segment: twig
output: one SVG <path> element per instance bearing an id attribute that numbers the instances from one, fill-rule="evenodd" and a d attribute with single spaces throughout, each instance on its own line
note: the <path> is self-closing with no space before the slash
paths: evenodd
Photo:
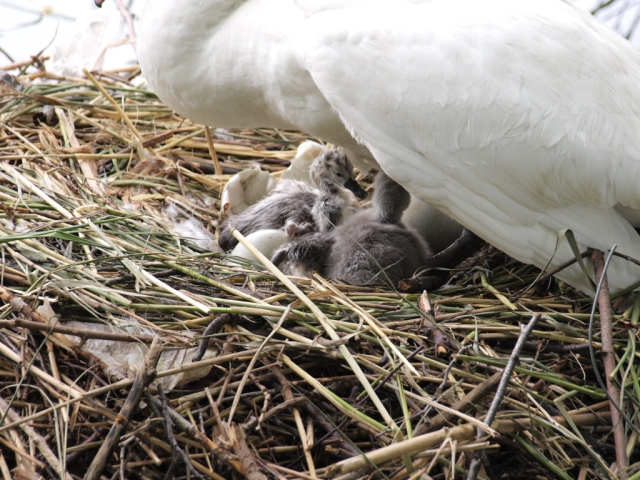
<path id="1" fill-rule="evenodd" d="M 459 360 L 458 356 L 463 354 L 473 346 L 470 344 L 461 347 L 457 353 L 447 366 L 443 373 L 443 379 L 442 383 L 438 386 L 438 390 L 443 391 L 446 387 L 448 380 L 449 374 L 452 368 L 457 364 Z"/>
<path id="2" fill-rule="evenodd" d="M 454 427 L 450 429 L 444 428 L 438 431 L 421 435 L 374 450 L 350 459 L 343 460 L 326 468 L 326 478 L 334 478 L 340 475 L 360 470 L 375 465 L 380 465 L 386 462 L 399 457 L 401 453 L 414 454 L 440 444 L 448 438 L 452 440 L 469 440 L 473 437 L 475 430 L 473 425 L 468 424 Z M 534 422 L 530 417 L 520 419 L 507 419 L 494 422 L 491 426 L 495 431 L 501 434 L 530 430 Z M 610 418 L 610 413 L 603 414 L 590 414 L 568 415 L 570 421 L 577 426 L 584 427 L 604 425 Z M 564 417 L 552 417 L 553 421 L 562 426 L 568 426 L 568 420 Z"/>
<path id="3" fill-rule="evenodd" d="M 227 425 L 231 426 L 234 413 L 240 400 L 243 388 L 256 362 L 265 346 L 278 331 L 284 322 L 291 310 L 293 305 L 289 305 L 285 310 L 277 323 L 272 330 L 263 341 L 259 347 L 257 352 L 253 355 L 248 365 L 238 388 L 231 407 L 229 411 L 229 415 Z"/>
<path id="4" fill-rule="evenodd" d="M 387 374 L 378 384 L 374 389 L 374 392 L 381 388 L 392 376 L 396 374 L 396 373 L 403 365 L 403 363 L 398 362 L 398 365 Z M 424 345 L 420 345 L 419 347 L 406 357 L 407 361 L 410 361 L 413 357 L 419 353 L 424 349 Z M 359 401 L 363 401 L 366 396 L 365 396 Z"/>
<path id="5" fill-rule="evenodd" d="M 81 392 L 63 384 L 43 371 L 33 366 L 29 370 L 51 384 L 73 397 L 72 399 L 42 410 L 34 414 L 22 418 L 20 421 L 5 425 L 0 424 L 0 433 L 7 430 L 14 428 L 22 423 L 32 421 L 47 415 L 54 411 L 93 397 L 100 395 L 107 394 L 112 391 L 130 387 L 134 384 L 134 380 L 128 379 L 121 380 L 112 384 L 85 392 Z M 187 371 L 207 365 L 222 364 L 238 357 L 255 353 L 257 349 L 225 355 L 195 363 L 188 364 L 185 366 L 159 372 L 158 377 L 168 376 Z M 19 365 L 22 363 L 21 357 L 13 352 L 0 342 L 0 353 Z M 213 442 L 193 427 L 202 437 L 195 433 L 195 438 L 200 438 L 203 444 L 207 449 L 212 450 L 218 447 Z"/>
<path id="6" fill-rule="evenodd" d="M 35 62 L 35 58 L 31 58 L 31 59 L 23 61 L 17 62 L 11 64 L 0 66 L 0 70 L 7 71 L 7 72 L 16 69 L 23 69 L 30 66 Z M 43 62 L 50 59 L 49 55 L 44 57 L 40 57 L 40 60 Z M 9 59 L 12 61 L 14 60 Z"/>
<path id="7" fill-rule="evenodd" d="M 134 275 L 130 274 L 126 274 L 116 277 L 112 278 L 104 282 L 104 286 L 110 286 L 116 284 L 135 281 L 137 279 Z M 155 278 L 162 278 L 170 276 L 177 273 L 176 269 L 170 268 L 172 269 L 167 269 L 154 273 Z M 144 143 L 146 147 L 146 144 L 151 141 L 148 141 Z"/>
<path id="8" fill-rule="evenodd" d="M 249 480 L 267 480 L 267 477 L 260 471 L 253 454 L 246 441 L 245 433 L 241 426 L 237 425 L 229 429 L 230 439 L 233 443 L 236 453 L 243 465 L 245 472 L 245 478 Z"/>
<path id="9" fill-rule="evenodd" d="M 149 335 L 141 335 L 104 332 L 67 327 L 60 325 L 53 325 L 19 319 L 11 320 L 0 320 L 0 328 L 25 328 L 32 331 L 39 331 L 52 332 L 79 337 L 83 340 L 92 339 L 98 339 L 122 342 L 137 342 L 151 344 L 156 337 Z"/>
<path id="10" fill-rule="evenodd" d="M 49 447 L 46 440 L 40 435 L 30 426 L 25 424 L 21 424 L 20 427 L 25 433 L 31 441 L 33 441 L 44 458 L 51 466 L 61 478 L 72 478 L 70 474 L 64 470 L 60 461 Z M 15 422 L 20 420 L 20 416 L 10 408 L 7 402 L 0 396 L 0 407 L 11 421 Z"/>
<path id="11" fill-rule="evenodd" d="M 345 442 L 342 442 L 340 447 L 347 455 L 349 457 L 360 455 L 362 452 L 357 449 L 347 435 L 342 431 L 340 427 L 331 423 L 324 412 L 323 412 L 311 402 L 309 401 L 302 404 L 302 408 L 306 410 L 309 415 L 326 431 L 325 436 L 318 441 L 316 445 L 321 445 L 325 438 L 329 437 L 336 431 L 342 438 Z"/>
<path id="12" fill-rule="evenodd" d="M 304 453 L 309 467 L 309 471 L 312 477 L 316 477 L 315 466 L 311 455 L 308 441 L 300 413 L 297 407 L 292 407 L 292 411 L 296 425 L 298 429 Z M 285 400 L 290 401 L 294 399 L 294 396 L 290 384 L 279 367 L 275 366 L 271 368 L 280 383 L 283 396 Z"/>
<path id="13" fill-rule="evenodd" d="M 493 400 L 485 418 L 485 423 L 490 426 L 498 411 L 506 392 L 511 375 L 515 367 L 519 360 L 520 353 L 528 337 L 533 330 L 539 319 L 539 315 L 534 315 L 530 320 L 526 327 L 521 327 L 521 333 L 509 359 L 504 369 L 501 380 Z M 468 471 L 467 480 L 476 480 L 482 461 L 482 450 L 475 452 Z M 485 431 L 478 429 L 476 437 L 479 441 L 486 436 Z"/>
<path id="14" fill-rule="evenodd" d="M 176 429 L 181 432 L 185 432 L 190 436 L 195 439 L 207 450 L 213 453 L 218 460 L 227 463 L 237 470 L 239 474 L 244 474 L 241 464 L 226 447 L 211 440 L 205 434 L 199 430 L 192 424 L 171 408 L 167 407 L 170 416 Z M 163 408 L 161 401 L 147 393 L 147 399 L 154 409 L 159 411 Z"/>
<path id="15" fill-rule="evenodd" d="M 101 447 L 96 455 L 84 477 L 85 480 L 98 480 L 105 467 L 112 450 L 118 443 L 123 432 L 129 421 L 131 415 L 137 407 L 147 386 L 156 378 L 156 365 L 162 351 L 163 344 L 160 338 L 156 338 L 151 345 L 142 368 L 140 368 L 137 374 L 128 396 L 115 422 Z"/>
<path id="16" fill-rule="evenodd" d="M 164 478 L 167 480 L 171 478 L 173 472 L 181 459 L 183 461 L 193 476 L 200 480 L 204 480 L 204 477 L 197 472 L 191 463 L 190 459 L 186 454 L 179 446 L 173 432 L 173 425 L 171 417 L 169 414 L 166 397 L 161 384 L 158 384 L 158 391 L 162 404 L 162 412 L 165 423 L 165 429 L 168 441 L 172 451 L 173 457 L 171 464 Z"/>
<path id="17" fill-rule="evenodd" d="M 127 459 L 126 450 L 132 443 L 136 441 L 136 436 L 132 436 L 121 443 L 120 448 L 120 459 L 121 463 L 119 471 L 120 479 L 122 480 L 126 480 L 126 467 Z"/>
<path id="18" fill-rule="evenodd" d="M 262 423 L 283 411 L 296 406 L 299 404 L 304 404 L 308 400 L 304 397 L 295 397 L 290 400 L 285 400 L 284 402 L 274 406 L 262 415 L 260 419 Z M 243 428 L 248 432 L 254 427 L 257 422 L 257 418 L 255 422 L 248 422 L 243 424 Z M 274 367 L 270 367 L 273 369 Z"/>
<path id="19" fill-rule="evenodd" d="M 498 384 L 502 376 L 502 372 L 497 372 L 486 380 L 478 385 L 461 399 L 454 403 L 451 407 L 455 411 L 465 412 L 471 407 L 479 403 L 484 397 L 493 392 L 495 388 Z M 454 418 L 454 415 L 448 412 L 440 412 L 437 416 L 417 428 L 414 435 L 420 435 L 429 431 L 434 431 L 444 427 Z"/>
<path id="20" fill-rule="evenodd" d="M 47 327 L 45 330 L 52 328 L 47 320 L 41 316 L 38 312 L 34 311 L 24 300 L 10 292 L 9 290 L 2 286 L 0 286 L 0 299 L 8 304 L 18 313 L 28 318 L 33 319 L 36 323 L 41 324 Z M 51 336 L 56 340 L 58 344 L 71 351 L 75 351 L 76 350 L 68 339 L 57 334 Z"/>
<path id="21" fill-rule="evenodd" d="M 595 355 L 591 347 L 592 362 L 598 380 L 609 397 L 617 464 L 621 479 L 627 479 L 625 471 L 628 467 L 628 459 L 626 449 L 627 444 L 622 419 L 624 413 L 618 404 L 620 393 L 617 387 L 612 381 L 612 376 L 616 365 L 613 340 L 611 307 L 606 272 L 609 261 L 605 267 L 604 254 L 598 250 L 593 250 L 591 257 L 596 276 L 597 291 L 594 301 L 589 331 L 589 344 L 592 345 L 592 337 L 594 312 L 597 304 L 600 315 L 601 339 L 606 382 L 606 389 L 597 370 Z M 610 258 L 617 246 L 614 246 L 611 251 Z M 628 420 L 630 425 L 634 423 Z"/>
<path id="22" fill-rule="evenodd" d="M 222 419 L 218 406 L 221 404 L 221 399 L 217 402 L 213 400 L 209 387 L 205 387 L 205 392 L 217 426 L 217 431 L 214 427 L 214 436 L 221 442 L 228 443 L 229 434 L 227 425 Z M 226 376 L 225 383 L 227 385 L 233 373 L 228 372 Z M 239 462 L 238 470 L 243 473 L 244 469 L 241 462 Z"/>
<path id="23" fill-rule="evenodd" d="M 640 260 L 638 260 L 634 258 L 624 254 L 612 250 L 612 254 L 617 257 L 622 258 L 637 265 L 640 265 Z"/>
<path id="24" fill-rule="evenodd" d="M 590 347 L 588 343 L 563 345 L 539 341 L 527 341 L 524 347 L 525 350 L 541 353 L 555 353 L 559 354 L 574 353 L 587 353 Z"/>

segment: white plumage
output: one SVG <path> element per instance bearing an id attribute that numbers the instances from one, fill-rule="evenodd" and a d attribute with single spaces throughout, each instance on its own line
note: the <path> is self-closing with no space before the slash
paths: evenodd
<path id="1" fill-rule="evenodd" d="M 581 245 L 606 250 L 617 242 L 619 251 L 640 259 L 640 237 L 616 207 L 629 219 L 636 219 L 640 203 L 640 55 L 630 44 L 586 13 L 560 0 L 298 0 L 150 1 L 143 17 L 139 41 L 139 58 L 148 83 L 169 106 L 199 122 L 219 127 L 272 127 L 297 128 L 344 147 L 353 159 L 376 164 L 420 199 L 433 205 L 516 259 L 542 267 L 553 257 L 559 232 L 570 227 Z M 612 289 L 621 289 L 640 279 L 640 268 L 616 259 L 608 275 Z M 576 265 L 558 276 L 586 292 L 590 288 Z M 552 266 L 573 257 L 565 240 L 554 256 Z"/>

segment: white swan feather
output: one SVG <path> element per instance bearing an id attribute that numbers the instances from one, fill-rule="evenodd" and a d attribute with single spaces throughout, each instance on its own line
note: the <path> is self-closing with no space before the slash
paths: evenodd
<path id="1" fill-rule="evenodd" d="M 299 129 L 344 147 L 351 157 L 380 167 L 417 197 L 434 206 L 518 260 L 539 266 L 558 265 L 573 256 L 566 240 L 555 253 L 558 232 L 570 227 L 581 246 L 607 250 L 616 242 L 620 252 L 640 259 L 640 238 L 627 219 L 638 218 L 640 200 L 640 55 L 630 44 L 584 12 L 561 0 L 414 0 L 244 0 L 187 1 L 155 0 L 145 10 L 139 41 L 140 63 L 151 86 L 169 106 L 199 122 L 223 128 L 268 126 Z M 640 279 L 640 267 L 615 259 L 609 274 L 610 286 L 617 291 Z M 591 288 L 576 265 L 557 276 L 586 292 Z"/>

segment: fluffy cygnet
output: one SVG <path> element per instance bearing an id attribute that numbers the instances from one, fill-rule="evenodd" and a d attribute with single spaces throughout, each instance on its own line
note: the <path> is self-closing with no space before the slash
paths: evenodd
<path id="1" fill-rule="evenodd" d="M 413 230 L 406 227 L 401 223 L 401 218 L 410 201 L 410 195 L 405 189 L 381 172 L 376 177 L 372 208 L 357 212 L 343 222 L 340 226 L 329 232 L 318 232 L 290 243 L 274 254 L 273 261 L 277 264 L 287 259 L 290 271 L 299 274 L 315 270 L 328 277 L 342 279 L 350 283 L 359 285 L 391 283 L 396 284 L 399 280 L 411 276 L 426 263 L 431 256 L 431 251 L 424 241 Z M 322 212 L 324 205 L 320 201 L 313 207 Z"/>
<path id="2" fill-rule="evenodd" d="M 230 250 L 238 243 L 226 226 L 231 225 L 246 236 L 256 231 L 286 228 L 288 234 L 294 238 L 315 231 L 328 231 L 342 219 L 347 218 L 356 210 L 354 194 L 360 198 L 364 198 L 366 193 L 355 180 L 351 163 L 343 153 L 335 150 L 328 150 L 320 155 L 313 163 L 310 170 L 311 179 L 319 188 L 314 188 L 303 182 L 294 180 L 282 180 L 271 194 L 239 214 L 228 218 L 221 224 L 218 242 L 222 250 Z M 321 211 L 317 206 L 322 205 Z"/>

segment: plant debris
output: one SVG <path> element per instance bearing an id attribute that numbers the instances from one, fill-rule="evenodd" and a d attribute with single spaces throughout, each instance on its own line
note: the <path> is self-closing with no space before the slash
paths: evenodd
<path id="1" fill-rule="evenodd" d="M 14 76 L 0 87 L 0 297 L 2 301 L 0 327 L 0 471 L 3 478 L 82 478 L 90 468 L 94 478 L 370 478 L 463 478 L 477 449 L 486 455 L 478 478 L 623 478 L 616 469 L 609 404 L 595 377 L 588 351 L 588 325 L 592 299 L 550 277 L 533 284 L 541 273 L 534 267 L 521 264 L 488 246 L 456 268 L 446 286 L 419 296 L 382 288 L 348 286 L 319 278 L 283 278 L 267 265 L 231 258 L 212 244 L 222 214 L 221 193 L 232 174 L 254 167 L 279 177 L 307 135 L 270 129 L 210 132 L 171 111 L 151 93 L 130 83 L 139 70 L 134 68 L 69 80 L 42 71 Z M 625 393 L 625 412 L 640 426 L 640 387 L 636 348 L 640 302 L 624 295 L 614 299 L 613 332 L 617 382 Z M 167 353 L 209 345 L 208 356 L 164 369 L 154 364 L 133 401 L 127 399 L 154 337 Z M 491 428 L 482 422 L 523 323 L 538 314 L 540 319 L 525 346 Z M 124 335 L 141 355 L 124 378 L 109 376 L 107 364 L 86 346 L 90 339 L 120 343 Z M 149 381 L 208 367 L 204 377 L 169 388 Z M 640 472 L 638 438 L 626 428 L 631 475 Z M 225 315 L 224 320 L 205 333 L 206 326 Z M 101 447 L 99 471 L 91 467 Z M 595 349 L 601 350 L 599 331 L 595 331 Z M 478 427 L 489 435 L 476 440 Z M 108 329 L 92 329 L 90 324 L 108 325 Z"/>

